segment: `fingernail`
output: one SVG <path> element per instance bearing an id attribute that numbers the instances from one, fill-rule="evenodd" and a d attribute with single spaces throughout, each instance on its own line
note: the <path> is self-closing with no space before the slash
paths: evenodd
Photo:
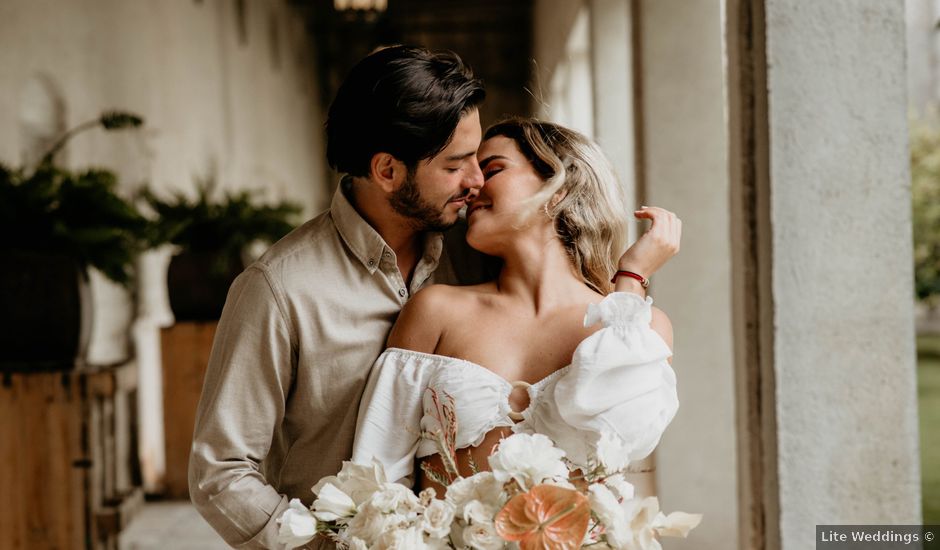
<path id="1" fill-rule="evenodd" d="M 643 208 L 647 208 L 647 207 L 646 205 L 642 205 L 641 208 L 641 209 Z"/>

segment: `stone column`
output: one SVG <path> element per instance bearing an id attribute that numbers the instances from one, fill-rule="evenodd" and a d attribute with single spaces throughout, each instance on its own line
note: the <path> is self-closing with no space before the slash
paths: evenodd
<path id="1" fill-rule="evenodd" d="M 590 32 L 592 58 L 594 121 L 594 137 L 610 160 L 629 197 L 636 198 L 637 183 L 636 140 L 633 57 L 635 52 L 633 44 L 631 6 L 627 0 L 591 0 L 589 4 Z M 637 237 L 635 224 L 630 227 L 629 239 L 633 241 Z M 632 211 L 636 204 L 629 204 L 628 208 Z"/>
<path id="2" fill-rule="evenodd" d="M 743 548 L 799 550 L 814 547 L 815 524 L 899 524 L 920 522 L 910 208 L 906 116 L 904 0 L 727 0 L 726 5 L 729 98 L 732 236 L 734 247 L 734 319 L 740 412 Z"/>
<path id="3" fill-rule="evenodd" d="M 640 181 L 640 204 L 659 206 L 676 212 L 683 221 L 682 251 L 652 278 L 651 296 L 672 320 L 675 336 L 673 366 L 677 374 L 680 408 L 656 454 L 657 491 L 664 509 L 704 513 L 704 521 L 688 540 L 663 539 L 664 547 L 673 549 L 722 550 L 737 548 L 737 474 L 734 365 L 731 314 L 731 253 L 729 244 L 727 134 L 725 114 L 721 5 L 720 0 L 638 0 L 634 4 L 637 56 Z"/>

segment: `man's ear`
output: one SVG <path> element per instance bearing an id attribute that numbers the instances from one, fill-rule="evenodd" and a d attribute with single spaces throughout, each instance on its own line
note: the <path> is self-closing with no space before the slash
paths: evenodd
<path id="1" fill-rule="evenodd" d="M 390 193 L 398 189 L 407 176 L 407 168 L 403 162 L 399 160 L 389 153 L 380 152 L 373 155 L 370 165 L 370 177 L 384 192 Z"/>

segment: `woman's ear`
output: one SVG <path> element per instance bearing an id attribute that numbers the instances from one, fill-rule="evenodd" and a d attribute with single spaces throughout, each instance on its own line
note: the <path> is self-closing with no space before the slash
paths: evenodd
<path id="1" fill-rule="evenodd" d="M 559 190 L 553 195 L 548 204 L 548 208 L 555 208 L 567 195 L 567 190 Z"/>
<path id="2" fill-rule="evenodd" d="M 370 177 L 385 193 L 390 193 L 396 190 L 407 177 L 407 168 L 403 162 L 399 160 L 389 153 L 380 152 L 373 155 L 370 165 Z"/>

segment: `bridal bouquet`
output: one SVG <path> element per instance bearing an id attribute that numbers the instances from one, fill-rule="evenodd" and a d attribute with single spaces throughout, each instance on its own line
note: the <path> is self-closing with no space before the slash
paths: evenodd
<path id="1" fill-rule="evenodd" d="M 377 462 L 368 465 L 345 462 L 338 475 L 323 478 L 312 488 L 317 497 L 309 510 L 296 498 L 278 520 L 280 529 L 279 541 L 288 548 L 302 546 L 317 536 L 326 536 L 340 547 L 353 550 L 382 549 L 433 550 L 448 549 L 500 550 L 505 548 L 567 550 L 585 547 L 597 550 L 661 550 L 658 536 L 684 536 L 701 521 L 701 515 L 673 512 L 667 516 L 660 511 L 657 497 L 638 498 L 632 485 L 625 480 L 628 450 L 616 435 L 602 434 L 587 468 L 580 469 L 564 459 L 566 454 L 542 434 L 515 434 L 503 439 L 488 460 L 491 471 L 479 471 L 468 477 L 459 476 L 454 445 L 456 425 L 452 407 L 435 400 L 446 432 L 421 434 L 438 442 L 446 472 L 424 468 L 426 475 L 447 488 L 443 499 L 438 499 L 434 489 L 428 488 L 416 495 L 407 486 L 387 481 L 382 465 Z"/>

